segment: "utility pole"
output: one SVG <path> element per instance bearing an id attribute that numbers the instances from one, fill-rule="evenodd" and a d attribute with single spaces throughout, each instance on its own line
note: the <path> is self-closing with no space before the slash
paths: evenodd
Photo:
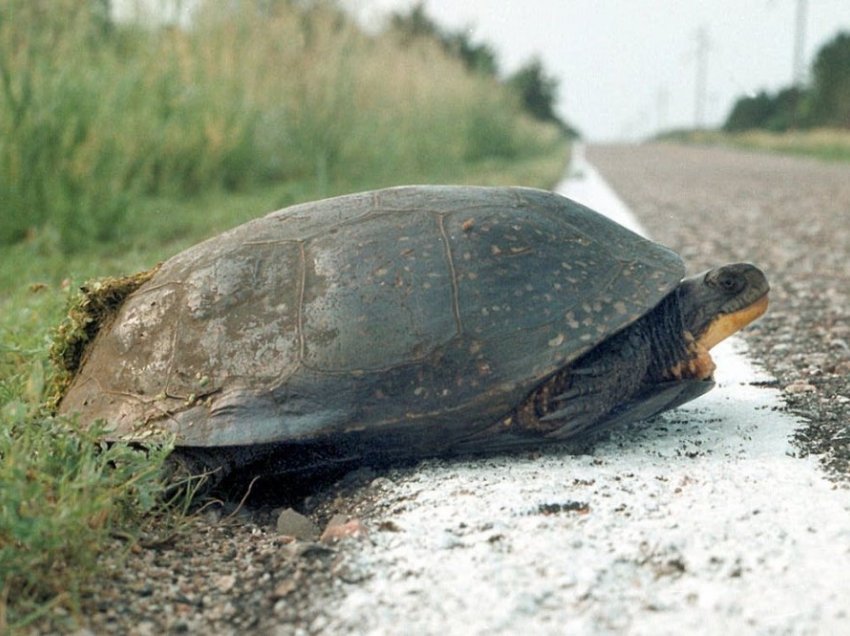
<path id="1" fill-rule="evenodd" d="M 703 25 L 698 30 L 696 34 L 696 66 L 695 89 L 695 129 L 703 129 L 705 125 L 705 109 L 707 94 L 707 72 L 708 54 L 710 47 L 709 39 L 706 27 Z"/>
<path id="2" fill-rule="evenodd" d="M 793 87 L 801 88 L 805 78 L 805 40 L 806 30 L 807 0 L 796 0 L 795 29 L 795 33 L 793 59 Z"/>
<path id="3" fill-rule="evenodd" d="M 669 90 L 665 87 L 659 87 L 656 94 L 656 126 L 657 132 L 663 132 L 667 125 L 667 116 L 669 101 Z"/>

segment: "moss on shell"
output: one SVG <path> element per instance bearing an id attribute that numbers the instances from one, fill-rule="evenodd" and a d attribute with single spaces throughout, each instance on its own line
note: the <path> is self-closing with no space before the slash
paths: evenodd
<path id="1" fill-rule="evenodd" d="M 88 281 L 80 287 L 79 292 L 71 297 L 65 319 L 53 332 L 49 354 L 56 371 L 51 388 L 48 393 L 47 403 L 51 410 L 55 410 L 82 364 L 89 344 L 93 341 L 100 330 L 111 323 L 127 296 L 153 277 L 160 265 L 151 269 L 122 277 L 108 277 Z"/>

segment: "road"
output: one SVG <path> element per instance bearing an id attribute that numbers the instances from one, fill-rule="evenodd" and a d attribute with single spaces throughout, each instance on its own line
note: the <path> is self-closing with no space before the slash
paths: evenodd
<path id="1" fill-rule="evenodd" d="M 589 191 L 595 205 L 628 214 L 630 207 L 651 237 L 680 251 L 693 272 L 724 262 L 749 259 L 765 269 L 773 287 L 769 313 L 717 356 L 719 388 L 689 406 L 652 422 L 618 429 L 596 443 L 469 460 L 427 460 L 414 467 L 355 472 L 302 506 L 320 525 L 336 514 L 359 519 L 369 538 L 352 538 L 332 547 L 286 543 L 259 514 L 226 522 L 213 510 L 190 538 L 136 554 L 113 568 L 86 614 L 88 627 L 95 633 L 424 634 L 819 634 L 846 633 L 850 618 L 850 493 L 847 487 L 850 386 L 850 288 L 846 263 L 850 248 L 850 166 L 712 148 L 648 145 L 588 148 L 587 157 L 619 195 L 587 182 L 593 171 L 579 168 L 569 188 Z"/>

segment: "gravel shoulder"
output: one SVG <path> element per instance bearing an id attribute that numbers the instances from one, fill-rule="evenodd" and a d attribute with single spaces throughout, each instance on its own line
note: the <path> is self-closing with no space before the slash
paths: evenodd
<path id="1" fill-rule="evenodd" d="M 169 633 L 359 634 L 584 633 L 835 633 L 849 620 L 850 592 L 841 583 L 850 563 L 848 467 L 850 380 L 850 288 L 845 257 L 850 251 L 850 166 L 708 148 L 651 145 L 589 148 L 587 155 L 657 240 L 679 251 L 693 271 L 733 260 L 750 260 L 765 268 L 773 288 L 771 310 L 743 335 L 752 357 L 771 372 L 753 386 L 732 376 L 724 379 L 725 388 L 670 416 L 610 433 L 595 443 L 463 461 L 428 460 L 413 467 L 374 472 L 365 467 L 298 505 L 321 527 L 336 515 L 356 519 L 365 531 L 337 542 L 293 541 L 275 531 L 276 509 L 210 509 L 193 522 L 189 533 L 168 544 L 132 552 L 128 562 L 110 560 L 110 575 L 95 583 L 78 623 L 92 633 L 144 634 Z M 754 401 L 743 406 L 753 416 L 741 420 L 741 399 L 757 390 L 782 395 L 789 409 L 808 418 L 804 423 L 791 420 L 782 407 Z M 797 438 L 763 434 L 776 425 Z"/>

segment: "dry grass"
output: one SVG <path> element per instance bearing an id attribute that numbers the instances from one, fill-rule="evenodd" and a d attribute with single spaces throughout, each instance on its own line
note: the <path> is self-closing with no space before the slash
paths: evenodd
<path id="1" fill-rule="evenodd" d="M 789 131 L 780 133 L 758 130 L 747 131 L 738 133 L 726 133 L 718 131 L 698 131 L 670 135 L 671 139 L 695 143 L 721 144 L 755 150 L 812 156 L 827 160 L 850 161 L 850 131 L 841 129 L 820 128 L 818 129 Z"/>

